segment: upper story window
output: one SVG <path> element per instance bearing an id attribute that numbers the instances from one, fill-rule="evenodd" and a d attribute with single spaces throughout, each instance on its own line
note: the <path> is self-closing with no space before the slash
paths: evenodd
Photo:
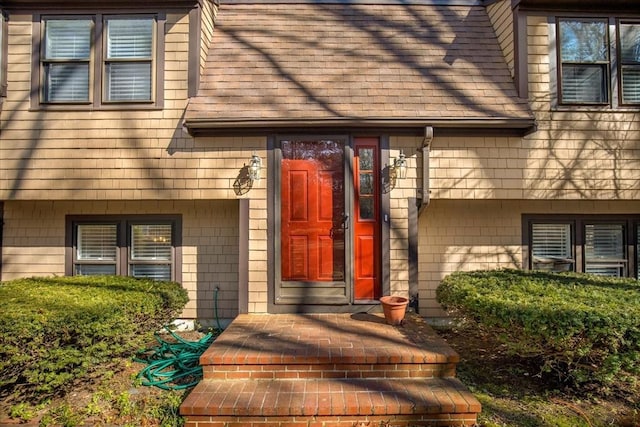
<path id="1" fill-rule="evenodd" d="M 596 105 L 629 106 L 640 105 L 640 21 L 604 18 L 558 18 L 557 23 L 557 32 L 559 68 L 559 88 L 558 101 L 560 105 Z"/>
<path id="2" fill-rule="evenodd" d="M 618 28 L 619 32 L 620 69 L 621 87 L 621 102 L 624 104 L 635 104 L 640 105 L 640 22 L 629 22 L 621 21 Z"/>
<path id="3" fill-rule="evenodd" d="M 149 15 L 98 15 L 46 16 L 40 21 L 41 28 L 39 76 L 40 105 L 85 105 L 98 108 L 116 107 L 133 103 L 140 104 L 158 104 L 160 89 L 158 81 L 158 53 L 163 42 L 157 16 Z"/>
<path id="4" fill-rule="evenodd" d="M 7 36 L 6 19 L 2 10 L 0 10 L 0 99 L 6 95 L 6 71 L 7 63 Z"/>

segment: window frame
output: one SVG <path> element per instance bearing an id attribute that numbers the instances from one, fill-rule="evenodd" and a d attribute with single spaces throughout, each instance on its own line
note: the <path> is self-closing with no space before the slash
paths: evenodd
<path id="1" fill-rule="evenodd" d="M 549 27 L 549 42 L 551 109 L 559 111 L 606 111 L 610 110 L 621 111 L 629 110 L 634 111 L 640 109 L 640 103 L 624 103 L 622 96 L 622 75 L 620 43 L 620 23 L 627 23 L 640 24 L 640 20 L 635 16 L 623 13 L 615 14 L 606 13 L 580 14 L 563 13 L 550 16 L 548 20 Z M 606 21 L 608 42 L 608 60 L 605 71 L 606 75 L 604 84 L 607 92 L 607 101 L 602 103 L 578 102 L 565 102 L 562 98 L 562 67 L 560 25 L 560 20 L 593 21 Z"/>
<path id="2" fill-rule="evenodd" d="M 0 8 L 0 105 L 7 92 L 7 83 L 8 49 L 8 31 L 7 16 L 4 11 Z"/>
<path id="3" fill-rule="evenodd" d="M 117 232 L 116 267 L 116 275 L 129 277 L 133 277 L 131 273 L 133 264 L 143 264 L 147 265 L 156 264 L 168 264 L 168 262 L 161 260 L 154 262 L 149 261 L 137 262 L 131 256 L 132 237 L 131 229 L 132 225 L 147 225 L 170 224 L 172 229 L 171 263 L 170 272 L 171 280 L 180 283 L 182 282 L 182 219 L 181 215 L 67 215 L 65 231 L 66 246 L 65 253 L 65 275 L 70 276 L 75 275 L 76 265 L 85 264 L 102 264 L 91 260 L 85 261 L 77 260 L 78 236 L 78 225 L 97 225 L 112 224 L 116 225 Z"/>
<path id="4" fill-rule="evenodd" d="M 166 14 L 161 12 L 137 11 L 133 10 L 122 13 L 108 10 L 103 12 L 89 13 L 60 13 L 58 10 L 34 15 L 33 22 L 32 44 L 33 48 L 32 54 L 31 93 L 38 96 L 31 96 L 31 110 L 158 110 L 164 107 L 164 84 L 165 34 Z M 91 42 L 91 49 L 89 92 L 90 102 L 49 102 L 44 99 L 44 79 L 42 63 L 45 40 L 45 21 L 49 19 L 76 19 L 79 18 L 91 18 L 95 22 Z M 104 67 L 106 56 L 106 19 L 111 17 L 120 18 L 149 18 L 153 19 L 151 70 L 151 100 L 120 100 L 110 101 L 106 99 L 106 76 Z"/>
<path id="5" fill-rule="evenodd" d="M 612 75 L 611 70 L 612 56 L 610 47 L 611 43 L 609 31 L 610 24 L 607 18 L 591 17 L 587 18 L 569 17 L 560 16 L 556 18 L 556 30 L 557 38 L 556 43 L 558 70 L 557 79 L 558 77 L 558 87 L 557 96 L 560 105 L 567 106 L 602 106 L 611 104 L 611 91 Z M 602 22 L 605 26 L 606 44 L 606 60 L 594 61 L 587 62 L 581 61 L 563 61 L 561 26 L 561 21 Z M 563 97 L 564 88 L 564 81 L 563 76 L 565 66 L 584 66 L 590 68 L 599 68 L 604 71 L 602 84 L 605 92 L 605 100 L 601 102 L 578 101 L 574 102 L 565 101 Z"/>
<path id="6" fill-rule="evenodd" d="M 533 270 L 532 241 L 532 227 L 534 223 L 551 223 L 570 224 L 571 230 L 571 244 L 574 260 L 573 267 L 570 271 L 582 272 L 586 271 L 586 225 L 595 224 L 620 224 L 624 226 L 623 244 L 626 262 L 626 277 L 639 279 L 638 265 L 640 265 L 639 255 L 640 242 L 638 242 L 640 227 L 640 214 L 613 214 L 609 215 L 587 214 L 522 214 L 522 268 L 526 270 Z"/>
<path id="7" fill-rule="evenodd" d="M 622 49 L 621 26 L 625 24 L 632 24 L 640 27 L 640 19 L 626 18 L 617 18 L 615 30 L 616 36 L 616 44 L 617 80 L 619 105 L 630 107 L 640 107 L 640 100 L 637 102 L 625 102 L 623 94 L 623 68 L 637 69 L 640 73 L 640 60 L 629 63 L 625 63 L 622 58 Z"/>

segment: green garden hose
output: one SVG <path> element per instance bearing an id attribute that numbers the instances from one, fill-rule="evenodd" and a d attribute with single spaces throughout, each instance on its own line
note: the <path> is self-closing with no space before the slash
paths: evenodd
<path id="1" fill-rule="evenodd" d="M 138 377 L 142 379 L 142 385 L 149 386 L 155 386 L 167 390 L 182 390 L 196 385 L 202 379 L 202 368 L 199 364 L 199 358 L 210 345 L 218 334 L 210 332 L 197 341 L 187 341 L 166 327 L 165 328 L 176 341 L 168 342 L 155 333 L 155 337 L 160 345 L 140 352 L 134 360 L 147 365 L 139 372 Z"/>
<path id="2" fill-rule="evenodd" d="M 134 361 L 147 365 L 139 373 L 137 377 L 141 379 L 144 386 L 154 386 L 166 390 L 181 390 L 194 386 L 202 379 L 203 371 L 199 363 L 199 358 L 207 349 L 222 330 L 218 316 L 218 287 L 216 287 L 214 298 L 215 317 L 218 327 L 216 331 L 208 333 L 198 341 L 188 341 L 178 335 L 165 326 L 168 333 L 174 338 L 174 342 L 167 341 L 160 337 L 158 333 L 154 335 L 159 344 L 158 346 L 140 351 Z"/>

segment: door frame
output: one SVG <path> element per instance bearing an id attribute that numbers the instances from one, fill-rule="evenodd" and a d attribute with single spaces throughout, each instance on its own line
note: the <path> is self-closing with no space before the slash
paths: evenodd
<path id="1" fill-rule="evenodd" d="M 370 304 L 354 303 L 353 274 L 353 217 L 352 213 L 354 209 L 353 164 L 354 155 L 353 145 L 354 137 L 374 137 L 379 139 L 380 149 L 380 175 L 382 181 L 388 179 L 389 157 L 389 136 L 371 133 L 351 133 L 293 132 L 267 136 L 267 243 L 267 282 L 268 312 L 276 314 L 281 313 L 352 313 L 376 310 L 380 307 L 376 301 Z M 279 284 L 281 224 L 281 205 L 279 197 L 281 178 L 280 162 L 282 158 L 280 147 L 280 140 L 296 138 L 313 139 L 345 139 L 345 207 L 349 214 L 349 226 L 345 233 L 345 265 L 346 299 L 344 304 L 320 304 L 276 303 L 276 288 Z M 381 226 L 380 235 L 380 278 L 382 295 L 390 293 L 390 195 L 381 184 L 380 207 Z"/>

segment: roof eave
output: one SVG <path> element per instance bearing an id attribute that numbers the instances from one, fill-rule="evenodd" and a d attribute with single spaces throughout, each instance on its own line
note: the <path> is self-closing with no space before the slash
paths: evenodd
<path id="1" fill-rule="evenodd" d="M 191 136 L 208 136 L 244 133 L 268 133 L 272 131 L 285 131 L 291 129 L 312 129 L 316 130 L 329 129 L 381 129 L 409 131 L 413 129 L 420 132 L 427 126 L 433 127 L 435 131 L 445 131 L 449 133 L 460 131 L 467 134 L 469 130 L 490 131 L 509 131 L 509 133 L 523 136 L 536 130 L 536 122 L 534 118 L 506 117 L 502 118 L 439 118 L 407 119 L 368 119 L 346 118 L 322 119 L 298 119 L 294 120 L 278 119 L 188 119 L 183 122 Z"/>

